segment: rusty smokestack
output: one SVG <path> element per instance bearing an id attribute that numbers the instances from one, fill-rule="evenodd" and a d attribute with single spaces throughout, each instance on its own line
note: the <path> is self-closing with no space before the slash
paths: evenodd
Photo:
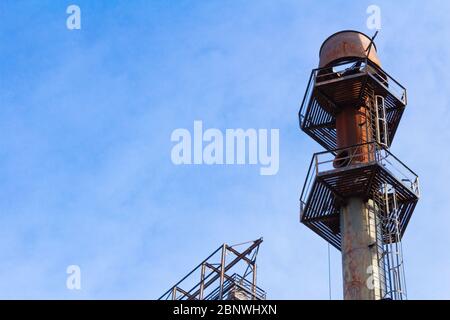
<path id="1" fill-rule="evenodd" d="M 377 49 L 371 38 L 361 32 L 348 30 L 335 33 L 326 39 L 322 45 L 319 52 L 320 59 L 318 67 L 323 68 L 359 58 L 367 58 L 377 65 L 381 67 L 381 63 L 377 55 Z M 340 149 L 369 142 L 369 138 L 372 134 L 371 132 L 372 128 L 368 125 L 369 121 L 367 121 L 368 111 L 367 101 L 362 104 L 354 104 L 358 99 L 358 90 L 354 88 L 354 95 L 353 99 L 348 99 L 349 103 L 341 105 L 336 118 L 337 149 Z M 345 166 L 352 162 L 367 162 L 369 157 L 369 152 L 362 147 L 350 149 L 338 153 L 334 165 L 336 168 Z M 342 73 L 342 76 L 354 71 L 356 70 L 349 70 Z M 332 73 L 332 68 L 326 72 Z M 351 158 L 351 154 L 357 155 Z M 352 88 L 347 89 L 345 90 L 352 90 Z"/>
<path id="2" fill-rule="evenodd" d="M 319 68 L 313 69 L 299 112 L 300 128 L 327 150 L 314 153 L 300 197 L 301 222 L 341 252 L 342 256 L 343 287 L 344 299 L 368 300 L 377 299 L 392 299 L 401 300 L 406 298 L 405 282 L 401 249 L 401 238 L 419 198 L 418 176 L 392 155 L 389 149 L 407 102 L 405 88 L 382 69 L 373 39 L 360 32 L 347 30 L 336 33 L 326 39 L 320 49 Z M 389 170 L 391 166 L 403 168 L 400 175 L 409 177 L 401 180 Z"/>
<path id="3" fill-rule="evenodd" d="M 378 254 L 377 247 L 372 245 L 376 242 L 376 235 L 373 227 L 375 223 L 375 210 L 373 201 L 357 197 L 347 198 L 341 208 L 340 221 L 342 240 L 341 246 L 342 258 L 344 299 L 361 300 L 372 300 L 382 297 L 381 286 L 378 279 L 368 279 L 368 274 L 380 274 L 376 263 Z M 342 168 L 351 164 L 369 162 L 370 155 L 367 143 L 372 135 L 370 123 L 367 118 L 369 110 L 368 101 L 361 101 L 358 97 L 358 91 L 350 87 L 345 87 L 346 94 L 351 96 L 346 103 L 340 105 L 336 115 L 336 125 L 337 145 L 338 149 L 344 148 L 345 150 L 338 152 L 333 163 L 335 168 Z M 324 71 L 337 76 L 332 67 L 337 64 L 352 61 L 356 58 L 367 58 L 379 66 L 381 65 L 375 46 L 367 35 L 356 31 L 341 31 L 327 38 L 320 49 L 320 58 L 319 67 L 325 68 L 331 65 L 331 69 Z M 345 76 L 352 72 L 358 71 L 358 61 L 353 68 L 342 71 L 341 75 Z M 364 145 L 356 147 L 349 148 L 356 145 Z M 351 98 L 353 90 L 355 96 Z"/>

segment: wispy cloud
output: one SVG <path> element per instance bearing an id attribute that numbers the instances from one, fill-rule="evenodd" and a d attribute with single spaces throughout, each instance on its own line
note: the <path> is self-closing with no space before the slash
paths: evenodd
<path id="1" fill-rule="evenodd" d="M 3 1 L 1 7 L 2 77 L 0 119 L 0 267 L 0 296 L 6 298 L 156 298 L 222 242 L 237 242 L 264 237 L 260 255 L 259 282 L 271 298 L 306 299 L 328 297 L 327 247 L 325 242 L 298 223 L 298 198 L 312 153 L 321 149 L 298 130 L 296 115 L 311 69 L 317 65 L 319 45 L 329 34 L 342 29 L 365 29 L 367 2 L 270 1 L 196 4 L 182 1 L 175 4 L 144 1 L 117 1 L 112 4 L 77 1 L 82 11 L 83 29 L 69 32 L 65 27 L 65 6 L 52 1 L 28 2 Z M 391 150 L 421 175 L 423 196 L 407 231 L 404 243 L 408 287 L 411 298 L 448 298 L 450 285 L 448 243 L 449 204 L 447 200 L 449 123 L 449 48 L 448 3 L 412 1 L 403 4 L 379 1 L 382 10 L 383 28 L 377 42 L 384 68 L 408 88 L 409 105 Z M 276 177 L 261 177 L 256 167 L 175 167 L 170 160 L 170 134 L 175 128 L 190 127 L 197 118 L 207 126 L 221 128 L 280 128 L 280 170 Z M 79 292 L 66 290 L 66 267 L 71 264 L 81 265 L 83 289 Z M 338 252 L 332 251 L 333 297 L 340 298 L 340 264 Z"/>

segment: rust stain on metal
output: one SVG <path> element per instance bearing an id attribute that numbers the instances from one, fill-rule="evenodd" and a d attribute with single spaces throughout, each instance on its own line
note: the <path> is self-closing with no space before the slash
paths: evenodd
<path id="1" fill-rule="evenodd" d="M 389 194 L 401 194 L 402 186 L 394 183 L 390 173 L 379 180 L 380 167 L 384 167 L 384 159 L 396 130 L 406 103 L 406 89 L 381 69 L 381 65 L 373 39 L 360 32 L 347 30 L 336 33 L 325 40 L 320 50 L 319 68 L 313 70 L 299 114 L 301 129 L 327 149 L 329 158 L 321 162 L 323 152 L 315 154 L 301 196 L 302 222 L 342 251 L 342 264 L 345 299 L 369 300 L 382 298 L 386 295 L 401 297 L 406 296 L 400 282 L 394 291 L 389 288 L 402 272 L 402 264 L 393 269 L 385 270 L 386 259 L 401 259 L 401 252 L 385 249 L 386 231 L 382 220 L 389 215 L 394 216 L 398 224 L 408 220 L 397 218 L 397 202 L 389 200 Z M 418 188 L 411 187 L 411 210 L 405 215 L 410 216 L 418 199 Z M 312 190 L 307 183 L 312 175 L 316 176 Z M 417 174 L 409 180 L 415 185 L 417 181 Z M 397 84 L 401 93 L 393 91 Z M 324 204 L 334 198 L 333 205 Z M 329 170 L 330 161 L 336 170 Z M 397 238 L 401 238 L 401 232 L 399 227 Z"/>
<path id="2" fill-rule="evenodd" d="M 366 58 L 371 41 L 372 40 L 368 36 L 360 32 L 354 31 L 341 31 L 330 36 L 323 44 L 320 50 L 320 60 L 319 67 L 325 67 L 334 63 L 351 58 Z M 370 50 L 368 58 L 373 62 L 381 67 L 381 63 L 377 55 L 376 48 L 374 44 L 371 50 Z"/>
<path id="3" fill-rule="evenodd" d="M 367 57 L 376 64 L 380 66 L 380 61 L 377 55 L 375 44 L 371 44 L 371 39 L 366 35 L 360 32 L 354 31 L 342 31 L 334 34 L 325 40 L 320 50 L 320 58 L 319 67 L 325 67 L 336 62 L 359 58 L 363 58 Z M 351 146 L 367 143 L 369 138 L 372 134 L 371 129 L 367 120 L 368 109 L 367 100 L 361 105 L 354 105 L 353 103 L 339 106 L 341 108 L 336 115 L 336 124 L 337 148 L 347 148 Z M 369 150 L 364 150 L 360 147 L 339 152 L 333 164 L 335 168 L 345 167 L 351 163 L 369 162 Z M 348 101 L 356 101 L 357 97 L 354 98 Z"/>
<path id="4" fill-rule="evenodd" d="M 341 244 L 342 258 L 342 265 L 344 286 L 344 299 L 359 300 L 369 300 L 374 298 L 375 294 L 374 288 L 367 287 L 367 281 L 370 275 L 366 272 L 371 265 L 372 267 L 373 255 L 369 247 L 371 240 L 370 234 L 368 228 L 368 212 L 363 199 L 357 197 L 349 198 L 345 205 L 341 209 L 341 228 L 342 240 Z"/>
<path id="5" fill-rule="evenodd" d="M 368 137 L 371 129 L 366 118 L 367 116 L 367 107 L 365 106 L 356 107 L 350 106 L 342 108 L 336 117 L 336 124 L 337 144 L 338 148 L 347 148 L 351 146 L 368 143 Z M 366 146 L 364 147 L 358 147 L 352 148 L 339 152 L 333 164 L 335 168 L 345 167 L 351 163 L 360 163 L 369 161 L 369 153 Z"/>

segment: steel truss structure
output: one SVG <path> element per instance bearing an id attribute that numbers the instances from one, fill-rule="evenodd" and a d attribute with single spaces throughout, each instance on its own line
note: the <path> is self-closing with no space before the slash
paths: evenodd
<path id="1" fill-rule="evenodd" d="M 224 244 L 218 248 L 209 256 L 171 288 L 162 295 L 158 300 L 266 300 L 266 292 L 256 285 L 257 277 L 257 270 L 256 259 L 263 239 L 261 238 L 254 241 L 233 245 Z"/>

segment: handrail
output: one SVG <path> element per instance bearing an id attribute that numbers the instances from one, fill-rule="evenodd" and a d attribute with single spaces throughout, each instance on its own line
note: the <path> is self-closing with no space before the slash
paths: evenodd
<path id="1" fill-rule="evenodd" d="M 305 190 L 307 183 L 308 185 L 308 179 L 309 181 L 310 174 L 314 159 L 314 155 L 311 160 L 309 168 L 306 176 L 307 178 L 305 180 L 304 185 L 302 189 L 301 196 L 300 194 L 300 199 L 303 199 L 303 197 Z"/>
<path id="2" fill-rule="evenodd" d="M 304 117 L 303 114 L 303 109 L 305 108 L 305 104 L 308 99 L 309 101 L 309 97 L 312 93 L 312 92 L 311 88 L 315 87 L 311 85 L 313 81 L 314 83 L 315 81 L 314 70 L 313 70 L 310 75 L 308 82 L 307 90 L 305 92 L 300 108 L 299 113 L 298 111 L 299 122 L 300 128 L 302 125 L 302 117 Z"/>
<path id="3" fill-rule="evenodd" d="M 369 75 L 404 104 L 407 104 L 406 88 L 402 85 L 393 77 L 377 65 L 367 58 L 356 58 L 350 60 L 344 61 L 325 67 L 316 68 L 312 70 L 309 78 L 307 87 L 298 113 L 300 126 L 302 127 L 307 119 L 306 118 L 305 110 L 310 101 L 309 97 L 312 95 L 314 87 L 321 82 L 317 80 L 332 75 L 337 75 L 349 70 L 352 70 L 357 63 L 362 63 L 358 68 L 361 74 L 365 74 Z M 347 65 L 351 66 L 351 67 L 338 71 L 334 71 L 333 68 L 341 67 Z M 398 87 L 398 91 L 391 86 L 388 84 L 393 84 Z"/>
<path id="4" fill-rule="evenodd" d="M 329 66 L 323 67 L 314 68 L 311 73 L 317 73 L 320 71 L 328 70 L 331 68 L 342 66 L 348 64 L 354 64 L 359 62 L 363 62 L 367 65 L 371 66 L 372 67 L 377 71 L 385 75 L 390 79 L 396 84 L 403 89 L 406 90 L 406 88 L 402 85 L 393 77 L 385 71 L 379 66 L 372 62 L 370 59 L 366 58 L 354 58 L 356 59 L 352 59 L 339 62 Z"/>
<path id="5" fill-rule="evenodd" d="M 306 204 L 308 195 L 309 195 L 313 179 L 318 175 L 329 170 L 323 167 L 328 166 L 337 160 L 350 160 L 348 164 L 342 168 L 336 168 L 333 166 L 332 170 L 340 170 L 344 168 L 351 168 L 352 166 L 376 163 L 382 166 L 388 170 L 396 170 L 401 176 L 401 182 L 411 191 L 418 196 L 420 196 L 419 183 L 418 175 L 388 150 L 383 147 L 380 143 L 373 141 L 354 145 L 349 147 L 341 148 L 329 151 L 322 151 L 314 154 L 311 160 L 307 175 L 303 187 L 300 198 L 302 205 Z M 359 162 L 353 163 L 352 160 L 363 156 L 368 156 L 368 162 Z M 336 157 L 337 154 L 342 154 L 342 151 L 349 151 L 343 157 Z M 407 180 L 411 185 L 405 184 Z M 327 157 L 326 160 L 322 158 Z"/>

